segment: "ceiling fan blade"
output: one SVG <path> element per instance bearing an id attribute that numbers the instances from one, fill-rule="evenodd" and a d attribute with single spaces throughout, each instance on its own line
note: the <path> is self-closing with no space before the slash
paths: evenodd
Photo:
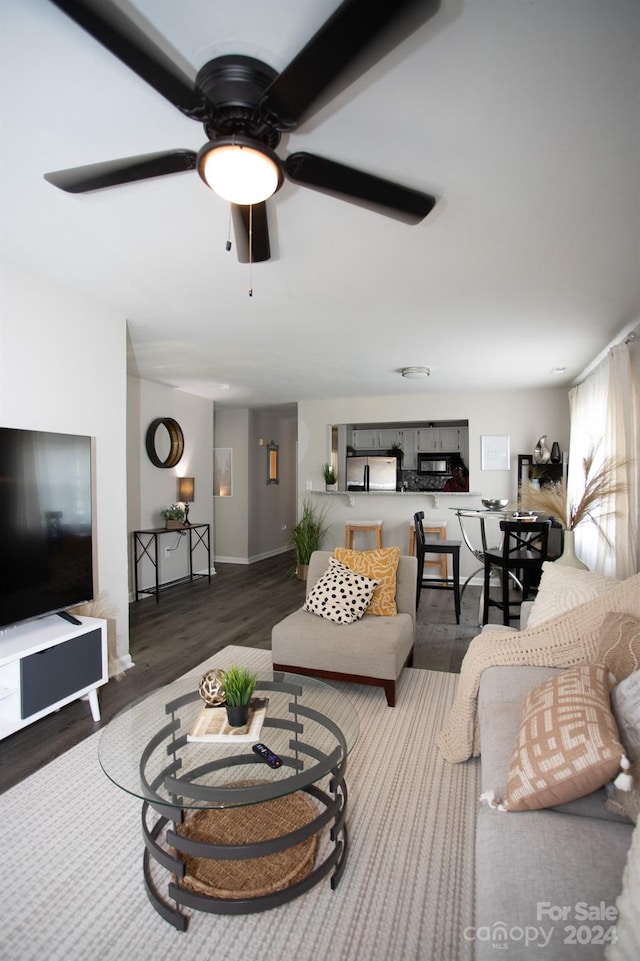
<path id="1" fill-rule="evenodd" d="M 238 260 L 242 263 L 254 263 L 268 261 L 270 257 L 270 246 L 266 203 L 262 202 L 251 206 L 231 204 Z"/>
<path id="2" fill-rule="evenodd" d="M 82 193 L 120 185 L 188 170 L 195 169 L 197 156 L 194 151 L 184 150 L 175 150 L 141 155 L 52 172 L 44 175 L 45 180 L 62 190 L 71 193 Z"/>
<path id="3" fill-rule="evenodd" d="M 328 86 L 339 77 L 348 85 L 436 13 L 440 5 L 440 0 L 388 0 L 374 3 L 369 0 L 344 0 L 300 52 L 272 83 L 266 91 L 261 107 L 264 112 L 277 120 L 281 129 L 295 127 L 318 99 Z M 348 78 L 344 76 L 347 67 L 351 67 Z"/>
<path id="4" fill-rule="evenodd" d="M 390 181 L 324 158 L 304 152 L 290 154 L 284 163 L 287 174 L 292 181 L 410 224 L 416 224 L 425 218 L 435 205 L 436 199 L 432 196 Z"/>
<path id="5" fill-rule="evenodd" d="M 195 114 L 197 119 L 201 101 L 194 89 L 194 84 L 166 54 L 134 23 L 113 5 L 100 0 L 100 10 L 97 3 L 92 4 L 84 0 L 50 0 L 103 46 L 122 61 L 142 79 L 180 110 L 189 115 Z"/>

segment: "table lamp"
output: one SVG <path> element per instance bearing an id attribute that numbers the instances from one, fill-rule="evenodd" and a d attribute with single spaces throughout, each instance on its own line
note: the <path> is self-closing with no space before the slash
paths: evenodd
<path id="1" fill-rule="evenodd" d="M 185 517 L 184 522 L 185 526 L 189 526 L 189 503 L 194 501 L 195 481 L 193 477 L 180 477 L 178 484 L 178 501 L 183 502 L 185 506 Z"/>

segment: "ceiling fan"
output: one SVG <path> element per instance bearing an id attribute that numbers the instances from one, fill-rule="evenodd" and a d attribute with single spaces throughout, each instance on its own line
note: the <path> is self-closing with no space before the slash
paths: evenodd
<path id="1" fill-rule="evenodd" d="M 344 81 L 347 69 L 362 65 L 366 55 L 380 60 L 379 48 L 397 46 L 399 26 L 412 33 L 418 24 L 408 20 L 418 7 L 422 23 L 436 12 L 440 0 L 388 0 L 372 4 L 371 0 L 345 0 L 280 74 L 256 58 L 231 54 L 208 61 L 199 71 L 194 84 L 144 32 L 111 3 L 86 0 L 50 0 L 185 115 L 203 124 L 208 141 L 199 152 L 179 148 L 47 173 L 45 180 L 66 192 L 83 193 L 196 168 L 205 183 L 230 202 L 239 261 L 260 262 L 270 258 L 266 200 L 281 187 L 286 175 L 291 181 L 368 208 L 413 225 L 424 219 L 437 202 L 433 196 L 311 153 L 296 151 L 283 160 L 274 152 L 283 133 L 294 129 L 318 105 L 321 94 L 335 96 L 334 81 L 339 77 Z M 248 168 L 240 188 L 236 182 L 239 168 Z M 246 182 L 252 185 L 250 193 L 244 192 Z"/>

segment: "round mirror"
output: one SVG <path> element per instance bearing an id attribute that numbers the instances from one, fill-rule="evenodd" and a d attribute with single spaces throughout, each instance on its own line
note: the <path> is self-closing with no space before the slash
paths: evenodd
<path id="1" fill-rule="evenodd" d="M 181 458 L 184 450 L 184 437 L 179 424 L 173 418 L 156 418 L 149 426 L 146 436 L 146 448 L 149 459 L 158 468 L 171 468 L 177 465 Z"/>

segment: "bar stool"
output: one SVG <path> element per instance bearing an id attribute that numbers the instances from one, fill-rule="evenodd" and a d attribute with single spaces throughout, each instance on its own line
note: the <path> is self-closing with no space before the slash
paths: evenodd
<path id="1" fill-rule="evenodd" d="M 425 527 L 423 524 L 424 535 L 436 534 L 442 541 L 446 540 L 446 533 L 447 521 L 437 520 L 433 526 Z M 440 569 L 442 578 L 446 579 L 448 574 L 446 553 L 441 553 L 440 559 L 424 560 L 424 565 L 436 567 Z M 415 556 L 415 524 L 409 524 L 409 556 Z"/>
<path id="2" fill-rule="evenodd" d="M 415 542 L 418 565 L 416 600 L 416 612 L 419 605 L 421 590 L 423 588 L 447 590 L 453 591 L 455 605 L 456 623 L 460 624 L 460 595 L 459 564 L 461 541 L 426 541 L 423 524 L 424 512 L 420 511 L 414 515 L 416 537 Z M 448 554 L 452 556 L 453 577 L 424 578 L 425 555 L 431 553 Z"/>
<path id="3" fill-rule="evenodd" d="M 380 518 L 376 520 L 365 520 L 353 521 L 345 525 L 345 547 L 349 549 L 353 549 L 353 535 L 357 532 L 371 531 L 375 533 L 375 544 L 376 548 L 383 548 L 383 522 Z"/>

